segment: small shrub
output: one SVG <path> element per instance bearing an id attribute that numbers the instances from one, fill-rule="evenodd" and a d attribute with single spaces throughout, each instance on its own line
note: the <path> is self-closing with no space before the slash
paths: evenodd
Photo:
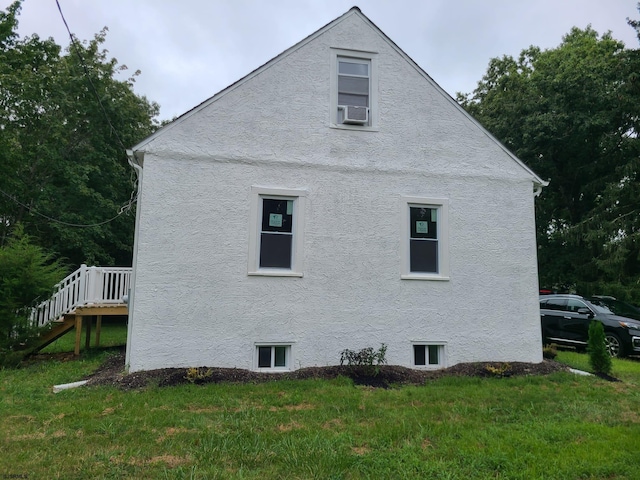
<path id="1" fill-rule="evenodd" d="M 370 346 L 359 351 L 355 351 L 348 349 L 346 349 L 341 352 L 340 365 L 345 365 L 352 367 L 363 367 L 368 374 L 375 376 L 380 372 L 379 366 L 387 363 L 386 357 L 387 345 L 383 343 L 379 349 L 375 350 Z"/>
<path id="2" fill-rule="evenodd" d="M 557 356 L 557 345 L 555 344 L 551 344 L 543 347 L 543 358 L 548 359 L 555 359 Z"/>
<path id="3" fill-rule="evenodd" d="M 0 365 L 10 366 L 16 363 L 16 359 L 21 355 L 14 351 L 28 349 L 31 342 L 35 340 L 40 330 L 32 325 L 29 317 L 33 303 L 36 298 L 50 295 L 52 287 L 65 275 L 65 270 L 60 261 L 32 242 L 31 238 L 24 233 L 21 226 L 17 225 L 7 243 L 0 247 Z"/>
<path id="4" fill-rule="evenodd" d="M 495 365 L 489 365 L 491 364 L 485 366 L 485 370 L 492 376 L 500 378 L 510 376 L 511 367 L 509 363 L 503 363 Z"/>
<path id="5" fill-rule="evenodd" d="M 203 367 L 190 367 L 187 371 L 185 378 L 187 381 L 194 384 L 199 383 L 203 383 L 207 378 L 211 377 L 213 373 L 211 369 L 206 369 Z"/>
<path id="6" fill-rule="evenodd" d="M 612 365 L 611 357 L 606 347 L 605 340 L 604 328 L 601 322 L 597 321 L 592 321 L 589 326 L 588 339 L 588 346 L 587 350 L 589 355 L 589 362 L 594 372 L 608 375 L 611 371 Z"/>
<path id="7" fill-rule="evenodd" d="M 14 351 L 6 348 L 4 349 L 0 349 L 0 369 L 5 368 L 16 368 L 20 366 L 24 358 L 28 352 L 22 351 Z"/>

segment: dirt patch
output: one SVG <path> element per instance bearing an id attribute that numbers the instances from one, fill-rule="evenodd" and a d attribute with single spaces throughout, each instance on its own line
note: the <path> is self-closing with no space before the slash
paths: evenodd
<path id="1" fill-rule="evenodd" d="M 344 366 L 310 367 L 283 373 L 264 373 L 232 368 L 206 368 L 207 376 L 195 379 L 194 383 L 200 384 L 225 382 L 238 383 L 260 383 L 272 381 L 298 379 L 332 379 L 342 376 L 351 378 L 355 384 L 381 388 L 388 388 L 398 385 L 421 385 L 430 380 L 451 376 L 488 377 L 499 377 L 538 375 L 546 375 L 560 371 L 567 371 L 568 367 L 551 360 L 546 360 L 537 364 L 517 362 L 503 363 L 463 363 L 444 369 L 432 371 L 426 371 L 391 365 L 380 366 L 377 374 L 373 375 L 371 371 L 364 368 Z M 125 390 L 143 388 L 149 385 L 172 386 L 189 383 L 186 368 L 169 368 L 124 374 L 124 352 L 120 351 L 107 359 L 96 372 L 87 378 L 89 385 L 111 385 Z"/>
<path id="2" fill-rule="evenodd" d="M 73 361 L 78 359 L 73 352 L 59 352 L 57 353 L 38 353 L 27 356 L 23 363 L 28 365 L 30 364 L 51 361 L 66 362 Z"/>

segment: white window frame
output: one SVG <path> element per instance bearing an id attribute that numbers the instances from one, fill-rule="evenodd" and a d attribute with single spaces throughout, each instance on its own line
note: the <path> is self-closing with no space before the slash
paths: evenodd
<path id="1" fill-rule="evenodd" d="M 411 341 L 411 363 L 415 369 L 437 369 L 446 368 L 447 364 L 447 342 L 439 341 Z M 425 365 L 419 365 L 415 363 L 415 347 L 419 346 L 425 347 Z M 439 362 L 436 364 L 429 364 L 429 347 L 436 347 L 437 349 Z"/>
<path id="2" fill-rule="evenodd" d="M 268 276 L 303 277 L 304 218 L 306 190 L 298 189 L 288 189 L 251 186 L 251 203 L 249 232 L 248 275 Z M 291 268 L 260 268 L 260 259 L 263 201 L 265 199 L 280 199 L 293 201 L 292 249 Z"/>
<path id="3" fill-rule="evenodd" d="M 401 196 L 401 278 L 411 280 L 424 280 L 447 281 L 450 279 L 449 274 L 449 218 L 448 199 L 410 196 Z M 437 209 L 438 221 L 438 271 L 433 273 L 429 272 L 412 272 L 410 269 L 410 207 L 424 207 Z"/>
<path id="4" fill-rule="evenodd" d="M 256 342 L 254 345 L 254 354 L 253 365 L 255 371 L 266 372 L 274 372 L 291 371 L 291 365 L 293 365 L 292 356 L 292 342 Z M 260 347 L 267 347 L 271 348 L 271 367 L 259 367 L 259 351 Z M 276 367 L 275 365 L 275 347 L 285 347 L 285 365 Z"/>
<path id="5" fill-rule="evenodd" d="M 331 48 L 331 66 L 330 73 L 331 77 L 330 126 L 334 128 L 350 130 L 371 131 L 378 131 L 378 120 L 379 116 L 378 101 L 378 64 L 377 53 L 365 51 Z M 368 63 L 370 65 L 369 74 L 369 122 L 365 125 L 354 125 L 338 123 L 338 61 L 342 58 L 348 58 Z"/>

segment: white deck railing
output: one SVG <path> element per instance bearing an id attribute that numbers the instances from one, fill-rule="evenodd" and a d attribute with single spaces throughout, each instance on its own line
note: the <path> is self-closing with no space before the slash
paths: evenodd
<path id="1" fill-rule="evenodd" d="M 32 309 L 31 320 L 33 325 L 42 326 L 59 319 L 79 306 L 125 304 L 124 297 L 128 294 L 132 269 L 131 267 L 88 267 L 83 264 L 80 268 L 55 285 L 52 296 Z"/>

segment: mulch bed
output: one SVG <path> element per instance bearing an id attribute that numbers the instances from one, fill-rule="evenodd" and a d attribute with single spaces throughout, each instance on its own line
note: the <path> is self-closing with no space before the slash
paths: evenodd
<path id="1" fill-rule="evenodd" d="M 170 386 L 185 384 L 190 382 L 199 384 L 225 382 L 248 383 L 258 383 L 281 380 L 302 379 L 331 379 L 341 376 L 350 377 L 355 384 L 381 388 L 403 385 L 422 385 L 429 380 L 452 376 L 483 377 L 502 377 L 536 375 L 546 375 L 560 371 L 567 371 L 568 367 L 551 360 L 545 360 L 538 364 L 516 362 L 502 363 L 462 363 L 445 369 L 426 371 L 391 365 L 379 366 L 377 374 L 364 367 L 336 366 L 302 368 L 291 372 L 279 373 L 264 373 L 232 368 L 217 368 L 199 367 L 189 380 L 187 368 L 168 368 L 124 374 L 124 352 L 121 351 L 109 357 L 97 371 L 87 378 L 89 385 L 110 385 L 126 390 L 143 388 L 149 385 Z"/>

